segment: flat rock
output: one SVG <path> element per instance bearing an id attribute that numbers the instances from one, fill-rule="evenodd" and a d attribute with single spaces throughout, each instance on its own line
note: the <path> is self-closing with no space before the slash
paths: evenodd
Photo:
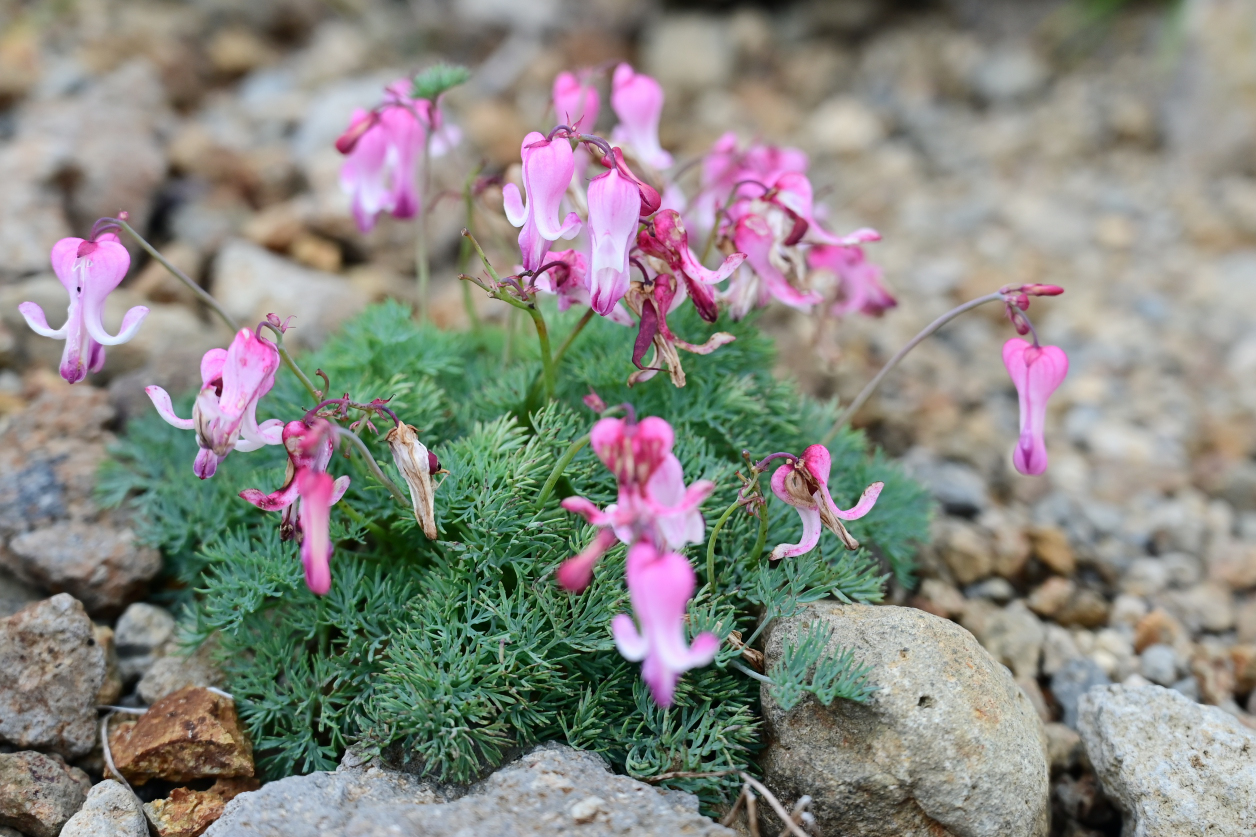
<path id="1" fill-rule="evenodd" d="M 129 682 L 147 673 L 156 661 L 165 655 L 174 638 L 175 630 L 175 619 L 166 609 L 143 602 L 138 602 L 129 606 L 119 619 L 115 629 L 116 650 L 119 662 L 119 673 L 124 682 Z"/>
<path id="2" fill-rule="evenodd" d="M 90 779 L 83 771 L 68 765 L 58 756 L 26 751 L 0 755 L 0 824 L 16 828 L 29 837 L 57 837 L 64 825 L 81 806 L 91 786 Z"/>
<path id="3" fill-rule="evenodd" d="M 167 696 L 151 706 L 145 714 L 113 726 L 110 735 L 110 746 L 115 764 L 122 775 L 134 784 L 141 785 L 156 777 L 178 783 L 208 777 L 251 777 L 253 773 L 252 745 L 239 723 L 233 701 L 204 688 L 190 687 Z"/>
<path id="4" fill-rule="evenodd" d="M 457 800 L 445 803 L 435 790 L 410 775 L 372 768 L 353 768 L 286 779 L 267 785 L 258 792 L 242 794 L 230 803 L 222 818 L 206 832 L 206 837 L 319 837 L 328 833 L 346 837 L 373 837 L 400 834 L 421 834 L 425 837 L 453 837 L 466 834 L 535 837 L 564 834 L 597 837 L 622 834 L 628 837 L 733 837 L 733 832 L 698 814 L 698 799 L 680 792 L 661 790 L 625 776 L 612 775 L 601 757 L 552 742 L 540 746 L 475 785 Z"/>
<path id="5" fill-rule="evenodd" d="M 158 658 L 144 674 L 138 684 L 137 691 L 143 701 L 152 704 L 173 693 L 191 686 L 206 687 L 217 687 L 222 685 L 225 678 L 222 671 L 213 658 L 217 643 L 211 638 L 190 654 L 174 651 Z"/>
<path id="6" fill-rule="evenodd" d="M 68 820 L 59 837 L 149 837 L 148 826 L 139 803 L 134 794 L 117 781 L 105 780 L 91 788 L 82 809 Z"/>
<path id="7" fill-rule="evenodd" d="M 0 682 L 0 739 L 18 747 L 46 749 L 73 759 L 91 751 L 96 739 L 96 700 L 106 677 L 106 656 L 95 640 L 93 626 L 80 602 L 64 593 L 31 605 L 14 615 L 0 621 L 0 671 L 6 674 Z"/>
<path id="8" fill-rule="evenodd" d="M 968 631 L 953 623 L 912 608 L 847 605 L 825 600 L 771 626 L 765 652 L 769 667 L 798 636 L 818 621 L 832 630 L 831 646 L 851 648 L 857 660 L 871 666 L 877 691 L 865 705 L 839 699 L 827 708 L 810 696 L 786 712 L 773 699 L 770 687 L 763 687 L 762 698 L 768 745 L 761 758 L 766 783 L 782 800 L 811 795 L 819 829 L 852 837 L 1023 837 L 1048 833 L 1048 768 L 1045 733 L 1038 715 L 1007 669 L 993 660 Z"/>
<path id="9" fill-rule="evenodd" d="M 18 535 L 9 542 L 10 567 L 19 577 L 54 592 L 67 592 L 79 599 L 91 614 L 113 615 L 145 593 L 149 582 L 161 569 L 161 555 L 154 549 L 137 543 L 132 530 L 99 523 L 73 522 L 59 524 Z"/>
<path id="10" fill-rule="evenodd" d="M 210 825 L 221 817 L 227 803 L 241 793 L 259 790 L 259 782 L 252 778 L 225 778 L 217 780 L 209 789 L 200 791 L 187 788 L 178 788 L 172 791 L 169 797 L 144 804 L 145 815 L 159 837 L 200 837 Z"/>
<path id="11" fill-rule="evenodd" d="M 1256 834 L 1256 733 L 1222 710 L 1194 703 L 1173 690 L 1153 685 L 1131 688 L 1117 684 L 1091 689 L 1079 702 L 1079 728 L 1084 746 L 1108 797 L 1126 814 L 1124 834 L 1134 837 L 1206 837 Z"/>

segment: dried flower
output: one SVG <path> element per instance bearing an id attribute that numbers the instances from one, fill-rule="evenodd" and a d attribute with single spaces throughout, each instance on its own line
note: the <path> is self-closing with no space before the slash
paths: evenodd
<path id="1" fill-rule="evenodd" d="M 844 527 L 841 521 L 861 518 L 871 510 L 884 486 L 883 482 L 875 482 L 866 488 L 855 506 L 848 510 L 839 509 L 827 488 L 832 463 L 829 451 L 823 445 L 811 445 L 792 463 L 780 466 L 773 474 L 771 481 L 772 492 L 780 499 L 797 509 L 803 524 L 803 536 L 798 544 L 782 544 L 775 547 L 770 555 L 771 561 L 809 553 L 818 543 L 822 525 L 839 537 L 848 549 L 857 549 L 859 544 Z"/>
<path id="2" fill-rule="evenodd" d="M 386 436 L 394 461 L 409 488 L 415 519 L 429 539 L 435 540 L 438 536 L 435 520 L 433 474 L 440 470 L 439 460 L 419 441 L 415 427 L 402 423 L 394 427 Z"/>

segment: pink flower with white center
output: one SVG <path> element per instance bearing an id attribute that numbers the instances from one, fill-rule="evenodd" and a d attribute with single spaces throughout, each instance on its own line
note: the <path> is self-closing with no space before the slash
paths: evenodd
<path id="1" fill-rule="evenodd" d="M 712 286 L 728 278 L 745 260 L 745 253 L 734 253 L 727 256 L 717 270 L 710 270 L 703 265 L 689 247 L 688 235 L 678 212 L 670 209 L 659 210 L 650 223 L 637 234 L 637 245 L 645 255 L 661 262 L 660 272 L 668 270 L 682 279 L 701 317 L 708 322 L 715 322 L 718 312 Z"/>
<path id="2" fill-rule="evenodd" d="M 1021 473 L 1027 475 L 1040 475 L 1047 469 L 1048 459 L 1044 437 L 1046 408 L 1048 400 L 1067 375 L 1069 364 L 1067 356 L 1060 347 L 1034 345 L 1018 338 L 1011 338 L 1005 344 L 1002 351 L 1004 364 L 1018 392 L 1020 415 L 1020 436 L 1013 454 L 1014 467 Z"/>
<path id="3" fill-rule="evenodd" d="M 399 99 L 393 94 L 393 100 L 375 111 L 355 110 L 350 126 L 337 142 L 337 148 L 347 155 L 340 174 L 341 189 L 351 196 L 353 213 L 358 226 L 364 233 L 371 230 L 381 212 L 387 212 L 398 218 L 413 218 L 421 208 L 416 182 L 416 164 L 426 137 L 426 130 L 409 98 Z"/>
<path id="4" fill-rule="evenodd" d="M 607 316 L 627 292 L 630 281 L 629 253 L 634 239 L 642 206 L 640 192 L 637 183 L 621 174 L 618 168 L 613 168 L 593 179 L 588 188 L 588 225 L 592 254 L 591 272 L 589 278 L 591 306 L 599 315 Z"/>
<path id="5" fill-rule="evenodd" d="M 62 377 L 71 384 L 82 381 L 88 373 L 100 371 L 105 361 L 105 347 L 126 343 L 134 337 L 149 311 L 146 306 L 136 306 L 126 312 L 117 336 L 107 334 L 102 320 L 106 298 L 122 281 L 130 267 L 130 255 L 114 233 L 105 232 L 92 239 L 66 238 L 57 242 L 51 250 L 51 263 L 55 274 L 70 296 L 66 323 L 59 329 L 51 328 L 41 307 L 35 302 L 22 302 L 18 308 L 31 329 L 42 336 L 66 341 L 59 370 Z"/>
<path id="6" fill-rule="evenodd" d="M 676 685 L 684 672 L 712 663 L 720 642 L 714 634 L 705 631 L 686 643 L 685 632 L 687 604 L 696 586 L 695 574 L 687 559 L 674 552 L 660 552 L 649 542 L 632 545 L 627 557 L 626 576 L 630 599 L 636 620 L 626 614 L 619 614 L 612 620 L 612 631 L 617 648 L 624 658 L 633 662 L 644 660 L 642 676 L 658 706 L 667 707 L 672 704 Z"/>
<path id="7" fill-rule="evenodd" d="M 274 345 L 249 329 L 241 329 L 227 349 L 215 348 L 204 354 L 201 364 L 202 388 L 194 404 L 192 418 L 183 420 L 174 413 L 170 396 L 159 386 L 148 386 L 145 390 L 161 417 L 168 423 L 180 429 L 196 429 L 199 451 L 194 464 L 194 471 L 201 480 L 213 476 L 219 462 L 233 450 L 245 452 L 281 442 L 282 421 L 272 419 L 259 425 L 256 416 L 257 402 L 272 388 L 280 357 Z"/>
<path id="8" fill-rule="evenodd" d="M 769 294 L 786 305 L 804 311 L 823 300 L 822 295 L 806 286 L 806 275 L 801 253 L 795 248 L 783 245 L 789 234 L 784 223 L 792 230 L 793 224 L 784 213 L 772 212 L 759 200 L 753 203 L 762 206 L 763 212 L 750 211 L 737 220 L 732 236 L 733 245 L 746 255 L 746 262 L 761 281 Z"/>
<path id="9" fill-rule="evenodd" d="M 704 158 L 702 168 L 702 187 L 686 216 L 694 228 L 704 234 L 708 234 L 715 222 L 717 210 L 725 205 L 735 189 L 742 195 L 762 193 L 763 188 L 754 185 L 774 183 L 785 172 L 805 172 L 808 165 L 807 155 L 798 149 L 758 144 L 753 145 L 744 151 L 738 151 L 736 133 L 729 132 L 718 139 Z"/>
<path id="10" fill-rule="evenodd" d="M 897 305 L 897 300 L 881 285 L 882 271 L 880 267 L 867 260 L 863 248 L 856 246 L 839 246 L 819 245 L 810 249 L 807 256 L 808 265 L 814 270 L 832 274 L 837 289 L 838 299 L 830 308 L 830 313 L 836 317 L 856 312 L 871 316 L 880 316 L 884 311 Z"/>
<path id="11" fill-rule="evenodd" d="M 558 581 L 566 589 L 579 592 L 590 584 L 594 564 L 618 539 L 627 545 L 646 540 L 665 550 L 674 550 L 702 540 L 705 525 L 698 507 L 715 488 L 712 482 L 701 479 L 686 488 L 681 464 L 672 452 L 674 433 L 669 423 L 657 417 L 648 417 L 638 422 L 633 419 L 604 418 L 598 421 L 591 432 L 591 444 L 596 454 L 615 475 L 619 485 L 618 502 L 601 511 L 587 499 L 576 496 L 565 498 L 562 507 L 580 515 L 600 530 L 592 543 L 578 555 L 565 561 L 557 572 Z"/>
<path id="12" fill-rule="evenodd" d="M 691 353 L 705 355 L 734 340 L 734 336 L 725 332 L 716 332 L 704 344 L 693 344 L 681 339 L 672 332 L 666 318 L 685 299 L 672 274 L 659 273 L 649 281 L 633 282 L 625 298 L 628 307 L 639 316 L 638 334 L 631 359 L 638 370 L 630 375 L 627 382 L 629 386 L 648 380 L 664 368 L 668 370 L 673 386 L 685 387 L 686 378 L 677 349 L 682 349 Z M 651 359 L 643 366 L 642 361 L 650 348 L 655 349 Z"/>
<path id="13" fill-rule="evenodd" d="M 579 75 L 568 72 L 561 72 L 556 77 L 553 84 L 552 94 L 554 111 L 559 122 L 567 125 L 579 133 L 588 133 L 594 130 L 600 110 L 600 96 L 596 88 L 592 83 L 587 72 L 583 72 Z"/>
<path id="14" fill-rule="evenodd" d="M 857 549 L 859 545 L 842 524 L 842 520 L 854 520 L 863 517 L 872 509 L 884 486 L 883 482 L 876 482 L 866 488 L 855 506 L 845 511 L 838 507 L 829 492 L 828 483 L 831 466 L 831 458 L 828 449 L 819 444 L 809 446 L 797 460 L 776 469 L 771 480 L 772 491 L 780 499 L 797 509 L 803 524 L 803 536 L 798 544 L 782 544 L 775 547 L 770 556 L 771 561 L 809 553 L 818 544 L 822 525 L 837 535 L 848 549 Z"/>
<path id="15" fill-rule="evenodd" d="M 549 248 L 557 239 L 570 239 L 580 231 L 581 221 L 573 211 L 560 221 L 561 202 L 572 179 L 575 164 L 571 145 L 565 137 L 549 139 L 537 132 L 531 132 L 524 139 L 521 147 L 524 186 L 527 200 L 526 207 L 515 184 L 507 184 L 503 189 L 503 203 L 508 220 L 513 226 L 522 228 L 518 238 L 524 270 L 535 271 L 545 263 Z"/>
<path id="16" fill-rule="evenodd" d="M 268 511 L 282 510 L 280 534 L 282 540 L 297 540 L 301 545 L 301 556 L 309 589 L 317 595 L 326 595 L 331 583 L 329 563 L 333 548 L 329 534 L 330 507 L 341 499 L 349 487 L 350 479 L 347 475 L 334 479 L 326 471 L 335 449 L 336 430 L 325 420 L 317 418 L 310 426 L 299 420 L 290 422 L 282 428 L 282 440 L 289 457 L 284 486 L 269 495 L 255 488 L 240 491 L 240 497 L 260 509 Z"/>
<path id="17" fill-rule="evenodd" d="M 614 72 L 612 80 L 611 105 L 621 123 L 612 130 L 612 139 L 630 147 L 639 161 L 654 169 L 666 169 L 672 165 L 674 158 L 659 145 L 658 130 L 664 99 L 662 88 L 656 80 L 648 76 L 636 73 L 628 63 L 621 63 Z"/>

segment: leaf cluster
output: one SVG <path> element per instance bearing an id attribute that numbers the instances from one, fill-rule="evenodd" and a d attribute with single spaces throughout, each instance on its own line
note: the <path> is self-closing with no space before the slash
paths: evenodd
<path id="1" fill-rule="evenodd" d="M 747 324 L 732 326 L 738 341 L 709 356 L 686 358 L 689 386 L 677 391 L 663 376 L 628 390 L 632 332 L 595 317 L 563 359 L 555 401 L 529 413 L 526 398 L 540 366 L 530 348 L 492 328 L 458 335 L 415 323 L 399 304 L 383 304 L 365 312 L 301 365 L 326 371 L 333 389 L 363 402 L 382 397 L 421 437 L 448 471 L 435 494 L 440 541 L 430 542 L 357 457 L 336 459 L 330 470 L 351 475 L 351 487 L 332 513 L 332 593 L 320 598 L 306 590 L 296 545 L 278 540 L 278 515 L 259 511 L 235 496 L 245 486 L 272 491 L 283 478 L 283 452 L 275 448 L 228 456 L 213 479 L 201 482 L 190 471 L 196 440 L 150 416 L 132 422 L 100 477 L 101 498 L 134 506 L 141 537 L 167 556 L 167 596 L 182 606 L 192 641 L 213 636 L 266 776 L 333 768 L 348 745 L 368 741 L 408 768 L 441 781 L 469 782 L 531 742 L 556 739 L 602 753 L 620 769 L 640 778 L 747 768 L 759 743 L 758 683 L 744 674 L 727 636 L 735 629 L 753 642 L 768 620 L 791 614 L 799 604 L 832 595 L 855 601 L 878 601 L 887 571 L 909 579 L 915 543 L 924 538 L 927 508 L 923 493 L 852 431 L 834 441 L 832 491 L 839 502 L 852 500 L 874 479 L 887 483 L 875 512 L 849 527 L 868 549 L 850 554 L 828 533 L 810 555 L 772 565 L 754 551 L 761 519 L 738 509 L 716 540 L 716 584 L 701 587 L 691 607 L 690 632 L 712 630 L 723 640 L 716 663 L 684 676 L 671 709 L 654 706 L 637 671 L 615 651 L 608 624 L 629 606 L 623 582 L 624 549 L 617 546 L 599 564 L 592 586 L 580 596 L 565 593 L 553 582 L 553 569 L 589 542 L 594 531 L 558 504 L 575 493 L 602 505 L 615 501 L 615 481 L 587 446 L 571 459 L 545 503 L 536 499 L 558 461 L 597 418 L 580 401 L 592 388 L 609 404 L 631 402 L 640 416 L 659 415 L 673 424 L 687 480 L 711 479 L 718 487 L 703 509 L 709 524 L 737 498 L 742 452 L 800 451 L 827 430 L 836 411 L 772 377 L 772 347 Z M 870 674 L 849 656 L 825 656 L 820 638 L 807 639 L 769 673 L 779 698 L 808 691 L 822 700 L 866 698 Z M 261 417 L 294 418 L 313 404 L 286 371 L 261 406 Z M 799 538 L 802 526 L 794 510 L 772 499 L 765 508 L 768 547 Z M 662 781 L 716 803 L 734 784 L 728 778 L 678 776 Z M 382 439 L 367 431 L 363 438 L 384 470 L 401 483 Z M 700 341 L 707 325 L 682 313 L 673 325 Z M 706 544 L 689 548 L 702 585 Z M 574 326 L 574 318 L 548 313 L 559 336 Z"/>

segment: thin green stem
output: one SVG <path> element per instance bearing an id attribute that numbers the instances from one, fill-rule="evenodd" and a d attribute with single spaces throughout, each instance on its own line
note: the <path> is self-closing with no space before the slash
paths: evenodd
<path id="1" fill-rule="evenodd" d="M 563 357 L 576 338 L 590 321 L 595 313 L 590 307 L 584 314 L 556 351 L 553 360 L 555 367 L 557 367 Z"/>
<path id="2" fill-rule="evenodd" d="M 533 321 L 537 333 L 542 363 L 542 376 L 546 400 L 552 400 L 555 388 L 555 365 L 552 354 L 548 328 L 542 313 L 534 304 L 526 308 Z"/>
<path id="3" fill-rule="evenodd" d="M 773 686 L 775 685 L 771 679 L 766 676 L 747 667 L 736 661 L 730 661 L 729 666 L 734 668 L 746 675 L 765 684 Z"/>
<path id="4" fill-rule="evenodd" d="M 430 150 L 431 132 L 425 132 L 421 163 L 420 208 L 417 219 L 416 256 L 416 271 L 418 299 L 416 308 L 420 322 L 428 321 L 429 316 L 429 302 L 430 264 L 428 249 L 428 203 L 431 197 Z"/>
<path id="5" fill-rule="evenodd" d="M 757 538 L 751 553 L 752 560 L 759 560 L 765 547 L 768 527 L 768 514 L 766 504 L 759 511 L 760 524 Z"/>
<path id="6" fill-rule="evenodd" d="M 899 350 L 865 386 L 851 403 L 839 416 L 832 427 L 821 440 L 821 444 L 828 445 L 846 423 L 855 415 L 884 379 L 903 359 L 916 346 L 952 320 L 964 313 L 989 302 L 1003 299 L 1003 292 L 995 292 L 971 300 L 943 314 L 927 326 Z"/>
<path id="7" fill-rule="evenodd" d="M 365 516 L 351 507 L 347 502 L 343 501 L 336 506 L 341 509 L 354 521 L 365 528 L 377 537 L 381 539 L 387 537 L 387 532 L 379 525 L 365 518 Z"/>
<path id="8" fill-rule="evenodd" d="M 708 543 L 706 555 L 707 581 L 713 594 L 715 590 L 715 554 L 716 540 L 722 529 L 735 510 L 743 505 L 743 501 L 739 496 L 723 513 L 712 528 Z"/>
<path id="9" fill-rule="evenodd" d="M 337 434 L 339 438 L 349 440 L 362 456 L 375 476 L 403 506 L 410 507 L 411 503 L 409 499 L 382 470 L 365 444 L 361 439 L 351 432 L 341 432 Z"/>
<path id="10" fill-rule="evenodd" d="M 558 460 L 538 495 L 536 505 L 538 509 L 542 507 L 554 489 L 558 481 L 567 467 L 578 453 L 590 442 L 590 435 L 586 434 L 573 442 Z"/>
<path id="11" fill-rule="evenodd" d="M 316 388 L 312 382 L 299 367 L 289 353 L 283 343 L 283 331 L 267 322 L 263 322 L 258 326 L 268 328 L 275 336 L 275 343 L 277 351 L 281 359 L 287 367 L 299 380 L 316 402 L 322 399 L 324 393 Z"/>
<path id="12" fill-rule="evenodd" d="M 465 179 L 462 196 L 464 205 L 464 226 L 468 231 L 473 227 L 474 217 L 473 185 L 483 168 L 483 164 L 479 164 Z M 464 283 L 463 288 L 463 302 L 470 326 L 473 332 L 479 332 L 480 326 L 480 319 L 476 309 L 473 296 L 469 286 Z M 459 252 L 458 270 L 460 274 L 465 273 L 469 263 L 472 250 L 471 243 L 468 237 L 464 237 L 460 243 Z"/>
<path id="13" fill-rule="evenodd" d="M 110 220 L 115 222 L 131 236 L 152 258 L 158 262 L 174 276 L 185 284 L 192 293 L 218 315 L 233 332 L 238 332 L 242 326 L 226 311 L 216 299 L 178 268 L 171 263 L 154 247 L 142 236 L 132 228 L 126 220 L 114 218 Z"/>

